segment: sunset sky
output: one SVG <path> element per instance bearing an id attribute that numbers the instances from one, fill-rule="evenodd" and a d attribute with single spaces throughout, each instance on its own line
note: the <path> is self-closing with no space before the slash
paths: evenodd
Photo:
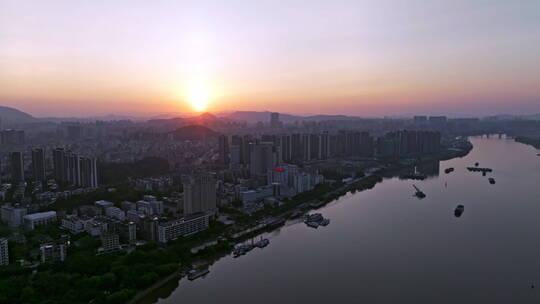
<path id="1" fill-rule="evenodd" d="M 37 116 L 122 114 L 145 115 L 173 112 L 252 110 L 268 110 L 299 114 L 312 113 L 351 114 L 364 116 L 422 114 L 473 115 L 508 113 L 540 113 L 540 1 L 476 0 L 288 1 L 172 1 L 98 0 L 90 1 L 0 0 L 0 105 L 12 106 Z"/>

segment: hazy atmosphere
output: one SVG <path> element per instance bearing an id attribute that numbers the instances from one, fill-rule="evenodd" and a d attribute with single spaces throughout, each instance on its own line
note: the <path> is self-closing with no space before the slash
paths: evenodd
<path id="1" fill-rule="evenodd" d="M 280 1 L 50 1 L 0 0 L 0 104 L 18 108 L 36 116 L 80 116 L 110 114 L 151 115 L 170 112 L 187 113 L 195 111 L 268 110 L 299 114 L 318 113 L 376 116 L 419 113 L 464 116 L 508 113 L 521 114 L 540 112 L 540 1 L 523 1 L 482 0 L 432 1 L 409 0 L 405 1 L 287 1 L 286 5 Z"/>
<path id="2" fill-rule="evenodd" d="M 353 0 L 349 1 L 193 0 L 0 0 L 0 304 L 373 304 L 479 304 L 540 304 L 540 0 Z"/>

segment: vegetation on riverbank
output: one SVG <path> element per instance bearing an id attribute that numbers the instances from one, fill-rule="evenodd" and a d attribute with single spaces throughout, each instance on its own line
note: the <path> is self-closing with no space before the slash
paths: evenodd
<path id="1" fill-rule="evenodd" d="M 519 142 L 521 143 L 530 145 L 538 149 L 540 149 L 540 138 L 527 137 L 523 136 L 519 136 L 515 138 L 516 143 L 517 142 Z"/>
<path id="2" fill-rule="evenodd" d="M 210 229 L 190 237 L 175 241 L 166 246 L 156 243 L 151 243 L 141 246 L 128 253 L 121 252 L 105 255 L 95 255 L 99 243 L 95 238 L 86 235 L 74 240 L 69 248 L 68 255 L 66 261 L 52 264 L 42 264 L 35 269 L 22 267 L 15 264 L 5 267 L 0 267 L 0 303 L 20 304 L 47 303 L 102 303 L 109 304 L 124 303 L 134 296 L 137 292 L 150 286 L 161 278 L 178 271 L 179 263 L 188 267 L 194 259 L 207 259 L 215 256 L 218 252 L 229 251 L 231 246 L 226 242 L 220 242 L 215 246 L 202 250 L 195 255 L 190 252 L 191 248 L 210 238 L 215 238 L 223 232 L 224 226 L 219 223 L 212 223 Z"/>

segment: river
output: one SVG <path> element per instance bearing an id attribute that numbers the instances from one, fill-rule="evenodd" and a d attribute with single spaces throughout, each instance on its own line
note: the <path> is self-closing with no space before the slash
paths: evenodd
<path id="1" fill-rule="evenodd" d="M 227 256 L 214 263 L 206 277 L 193 281 L 185 280 L 171 282 L 154 292 L 142 303 L 172 304 L 177 303 L 445 303 L 540 303 L 540 158 L 536 149 L 503 137 L 472 137 L 473 149 L 466 157 L 443 161 L 429 168 L 431 177 L 423 181 L 412 181 L 388 178 L 371 190 L 347 194 L 317 211 L 331 220 L 330 226 L 313 229 L 300 222 L 290 222 L 280 229 L 266 235 L 270 240 L 270 245 L 263 249 L 256 249 L 237 259 Z M 495 170 L 487 176 L 466 171 L 466 166 L 473 166 L 475 162 Z M 413 182 L 428 196 L 421 200 L 414 197 Z M 454 210 L 459 203 L 465 206 L 464 214 L 458 218 L 454 216 Z M 444 168 L 455 167 L 454 173 L 444 174 Z M 490 185 L 487 177 L 495 177 L 496 185 Z"/>

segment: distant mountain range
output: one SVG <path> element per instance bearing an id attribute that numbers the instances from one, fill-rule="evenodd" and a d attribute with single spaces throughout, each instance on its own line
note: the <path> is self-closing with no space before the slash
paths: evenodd
<path id="1" fill-rule="evenodd" d="M 39 121 L 39 120 L 28 114 L 17 109 L 8 107 L 0 106 L 0 118 L 3 125 L 10 124 L 32 123 L 35 122 Z"/>
<path id="2" fill-rule="evenodd" d="M 305 116 L 295 115 L 280 113 L 279 117 L 280 121 L 287 123 L 291 123 L 297 121 L 310 121 L 333 120 L 349 120 L 357 119 L 361 118 L 357 116 L 335 115 L 317 115 Z M 250 123 L 263 122 L 267 122 L 270 120 L 270 116 L 272 112 L 266 111 L 262 112 L 252 111 L 237 111 L 223 116 L 229 119 L 239 121 L 244 121 Z"/>
<path id="3" fill-rule="evenodd" d="M 136 116 L 124 115 L 107 114 L 107 115 L 98 116 L 78 117 L 40 117 L 39 120 L 51 122 L 58 122 L 56 123 L 65 122 L 79 122 L 86 123 L 84 122 L 103 121 L 118 121 L 123 120 L 140 121 L 144 121 L 148 120 L 148 118 Z"/>
<path id="4" fill-rule="evenodd" d="M 217 126 L 231 122 L 245 122 L 249 123 L 266 122 L 270 122 L 271 111 L 237 111 L 229 113 L 221 113 L 217 114 L 205 113 L 194 116 L 190 116 L 183 114 L 165 114 L 146 118 L 138 116 L 121 115 L 111 114 L 101 116 L 85 117 L 54 117 L 38 118 L 17 109 L 9 107 L 0 106 L 0 119 L 4 125 L 27 123 L 46 122 L 78 121 L 85 122 L 100 120 L 108 121 L 115 120 L 120 120 L 147 121 L 151 124 L 165 124 L 181 126 L 194 125 Z M 280 121 L 287 123 L 306 121 L 341 120 L 351 120 L 363 118 L 358 116 L 338 115 L 296 115 L 280 113 Z M 538 114 L 514 115 L 503 114 L 485 117 L 486 119 L 497 120 L 540 120 L 540 113 Z"/>

